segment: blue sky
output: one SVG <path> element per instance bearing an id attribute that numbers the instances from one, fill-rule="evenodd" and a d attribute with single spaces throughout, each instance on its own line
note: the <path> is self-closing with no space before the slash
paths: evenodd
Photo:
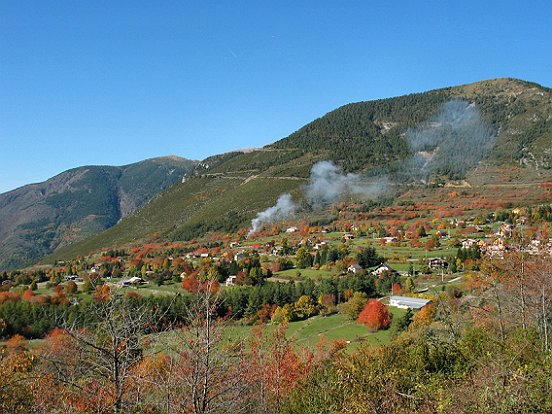
<path id="1" fill-rule="evenodd" d="M 315 118 L 346 103 L 388 97 L 498 77 L 517 77 L 552 87 L 552 7 L 549 1 L 421 1 L 154 1 L 0 1 L 0 193 L 31 182 L 42 181 L 69 168 L 91 164 L 122 165 L 152 157 L 172 154 L 194 159 L 241 148 L 264 145 L 288 135 Z"/>

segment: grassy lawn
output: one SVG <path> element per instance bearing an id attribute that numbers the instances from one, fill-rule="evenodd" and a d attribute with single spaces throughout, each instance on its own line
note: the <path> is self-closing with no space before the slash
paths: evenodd
<path id="1" fill-rule="evenodd" d="M 301 269 L 296 268 L 292 269 L 289 269 L 275 273 L 273 276 L 277 278 L 298 280 L 307 278 L 318 279 L 330 278 L 336 273 L 331 271 L 325 270 L 319 270 L 307 268 L 308 269 Z M 298 272 L 300 272 L 300 276 L 298 276 Z"/>
<path id="2" fill-rule="evenodd" d="M 374 345 L 388 344 L 391 340 L 391 329 L 387 330 L 383 330 L 373 333 L 368 330 L 364 325 L 349 320 L 340 314 L 336 314 L 329 316 L 317 316 L 301 321 L 290 322 L 287 327 L 286 336 L 294 341 L 297 345 L 306 347 L 313 350 L 322 338 L 328 342 L 336 340 L 341 340 L 350 341 L 350 345 L 351 349 L 356 348 L 365 341 Z M 240 326 L 237 325 L 228 327 L 225 336 L 230 341 L 251 337 L 253 330 L 253 326 Z M 407 312 L 399 308 L 387 307 L 395 320 L 396 320 Z M 267 325 L 265 328 L 266 335 L 272 333 L 277 327 L 273 325 Z"/>

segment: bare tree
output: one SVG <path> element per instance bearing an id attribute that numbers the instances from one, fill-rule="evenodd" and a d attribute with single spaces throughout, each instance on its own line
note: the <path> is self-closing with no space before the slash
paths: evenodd
<path id="1" fill-rule="evenodd" d="M 102 413 L 108 410 L 117 414 L 126 412 L 132 404 L 128 398 L 129 389 L 134 374 L 133 369 L 144 358 L 144 329 L 152 317 L 145 306 L 134 306 L 120 294 L 112 294 L 99 297 L 91 306 L 92 319 L 97 321 L 91 329 L 83 328 L 77 320 L 70 323 L 66 321 L 62 324 L 64 333 L 67 337 L 64 349 L 52 349 L 42 354 L 43 372 L 57 383 L 63 384 L 66 388 L 71 389 L 83 400 L 92 401 L 96 412 Z"/>
<path id="2" fill-rule="evenodd" d="M 197 290 L 191 305 L 186 308 L 187 325 L 181 329 L 177 329 L 172 332 L 172 338 L 167 338 L 166 345 L 171 351 L 169 357 L 175 361 L 171 365 L 175 367 L 174 374 L 179 384 L 179 394 L 171 412 L 188 412 L 196 414 L 248 412 L 249 398 L 247 394 L 248 384 L 246 380 L 246 358 L 244 341 L 232 343 L 223 341 L 223 330 L 227 322 L 218 317 L 217 310 L 219 303 L 219 296 L 214 291 L 214 282 L 207 282 Z"/>

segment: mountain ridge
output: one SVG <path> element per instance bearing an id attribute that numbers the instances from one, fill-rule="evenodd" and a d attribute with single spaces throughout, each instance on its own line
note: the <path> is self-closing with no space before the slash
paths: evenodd
<path id="1" fill-rule="evenodd" d="M 184 175 L 196 162 L 181 158 L 169 157 L 158 157 L 121 166 L 108 166 L 90 165 L 72 168 L 60 173 L 44 182 L 29 184 L 7 192 L 0 194 L 0 268 L 10 268 L 20 266 L 50 253 L 59 247 L 78 241 L 114 225 L 123 218 L 142 206 L 158 193 L 181 179 Z"/>
<path id="2" fill-rule="evenodd" d="M 442 109 L 444 103 L 453 100 L 462 100 L 477 107 L 483 121 L 492 127 L 495 136 L 491 147 L 482 159 L 466 173 L 474 188 L 488 186 L 500 179 L 534 181 L 549 179 L 552 162 L 552 90 L 530 82 L 509 78 L 500 78 L 469 84 L 378 100 L 347 104 L 325 114 L 286 137 L 255 151 L 226 153 L 209 157 L 198 164 L 187 174 L 184 183 L 174 185 L 142 209 L 127 217 L 115 226 L 89 239 L 58 252 L 47 260 L 84 254 L 103 248 L 155 240 L 186 240 L 214 231 L 235 231 L 246 226 L 257 213 L 273 205 L 280 194 L 290 192 L 294 197 L 301 199 L 303 185 L 307 182 L 312 167 L 317 161 L 328 160 L 342 167 L 344 171 L 371 175 L 388 174 L 394 178 L 413 153 L 408 141 L 410 132 L 421 126 L 429 125 Z M 431 181 L 437 183 L 460 177 L 447 177 L 445 173 L 434 174 Z M 522 169 L 514 175 L 512 166 Z"/>

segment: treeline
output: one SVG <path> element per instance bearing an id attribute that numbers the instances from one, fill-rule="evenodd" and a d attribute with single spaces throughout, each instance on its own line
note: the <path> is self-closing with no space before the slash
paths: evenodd
<path id="1" fill-rule="evenodd" d="M 20 295 L 14 292 L 0 292 L 0 338 L 5 339 L 16 335 L 20 335 L 28 339 L 44 338 L 54 329 L 68 323 L 83 328 L 90 328 L 99 322 L 97 315 L 94 310 L 97 306 L 97 299 L 79 300 L 68 297 L 61 293 L 57 293 L 52 296 L 36 296 L 29 290 Z M 174 297 L 160 296 L 143 297 L 135 294 L 125 295 L 124 300 L 131 309 L 140 309 L 150 315 L 159 315 L 154 324 L 148 327 L 149 331 L 160 331 L 186 322 L 184 308 L 190 303 L 189 295 L 184 292 Z"/>
<path id="2" fill-rule="evenodd" d="M 230 316 L 238 320 L 244 318 L 247 322 L 260 321 L 267 321 L 276 307 L 280 307 L 297 302 L 302 296 L 307 296 L 321 309 L 335 306 L 346 301 L 356 292 L 363 293 L 369 298 L 387 295 L 391 292 L 394 284 L 399 283 L 400 277 L 394 274 L 388 274 L 381 277 L 370 274 L 363 273 L 325 279 L 316 284 L 310 279 L 303 282 L 293 283 L 269 283 L 252 286 L 240 286 L 229 289 L 221 290 L 220 314 Z"/>
<path id="3" fill-rule="evenodd" d="M 389 167 L 389 163 L 405 158 L 409 153 L 408 145 L 403 135 L 405 131 L 428 119 L 438 111 L 441 104 L 450 97 L 444 90 L 404 96 L 396 98 L 349 104 L 329 113 L 305 126 L 285 139 L 272 144 L 276 148 L 299 148 L 306 153 L 322 154 L 342 166 L 347 171 L 365 170 L 380 166 Z M 382 124 L 388 122 L 388 129 Z"/>

